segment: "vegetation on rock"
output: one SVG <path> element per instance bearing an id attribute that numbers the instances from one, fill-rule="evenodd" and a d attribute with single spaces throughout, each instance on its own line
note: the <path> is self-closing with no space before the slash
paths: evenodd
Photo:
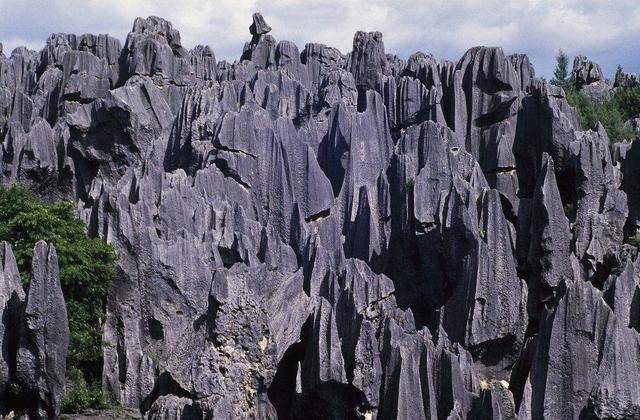
<path id="1" fill-rule="evenodd" d="M 107 295 L 115 273 L 116 254 L 112 246 L 99 239 L 87 237 L 84 224 L 75 214 L 73 205 L 69 202 L 46 203 L 40 201 L 25 187 L 14 185 L 9 188 L 0 187 L 0 239 L 11 243 L 24 284 L 28 285 L 34 246 L 39 239 L 55 245 L 60 262 L 60 280 L 67 307 L 70 332 L 70 343 L 67 364 L 68 375 L 71 380 L 70 391 L 65 402 L 65 408 L 73 412 L 86 408 L 103 408 L 104 400 L 100 387 L 102 367 L 102 329 Z"/>
<path id="2" fill-rule="evenodd" d="M 563 88 L 565 92 L 568 103 L 576 109 L 583 129 L 595 129 L 599 121 L 604 126 L 611 142 L 632 141 L 637 135 L 637 129 L 628 121 L 640 115 L 640 86 L 619 86 L 614 89 L 611 96 L 601 101 L 592 100 L 576 87 L 575 83 L 568 75 L 568 58 L 561 49 L 556 58 L 556 66 L 551 83 Z M 622 68 L 618 65 L 617 74 L 622 73 Z"/>

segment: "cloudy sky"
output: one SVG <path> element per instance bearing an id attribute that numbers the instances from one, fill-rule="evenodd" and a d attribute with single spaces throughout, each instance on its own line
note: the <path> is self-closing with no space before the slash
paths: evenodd
<path id="1" fill-rule="evenodd" d="M 337 47 L 345 53 L 351 49 L 353 34 L 356 30 L 378 30 L 383 32 L 386 51 L 405 57 L 418 50 L 429 52 L 440 58 L 457 59 L 469 48 L 476 45 L 502 46 L 506 53 L 523 52 L 529 54 L 538 75 L 551 77 L 555 54 L 560 47 L 571 56 L 581 53 L 600 63 L 607 76 L 612 76 L 618 63 L 631 72 L 640 72 L 640 0 L 446 0 L 318 0 L 314 1 L 288 0 L 267 1 L 253 0 L 0 0 L 0 38 L 7 56 L 18 44 L 40 50 L 49 34 L 54 32 L 87 33 L 108 33 L 124 41 L 136 16 L 157 15 L 170 20 L 181 33 L 184 47 L 190 48 L 199 43 L 211 45 L 218 59 L 234 60 L 239 56 L 245 41 L 249 39 L 248 29 L 253 11 L 261 11 L 273 29 L 272 34 L 279 40 L 293 40 L 301 49 L 306 42 L 320 42 Z"/>

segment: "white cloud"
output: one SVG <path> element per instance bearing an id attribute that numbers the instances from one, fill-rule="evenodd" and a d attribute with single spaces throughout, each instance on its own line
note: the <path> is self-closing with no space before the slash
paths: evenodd
<path id="1" fill-rule="evenodd" d="M 465 0 L 424 0 L 418 3 L 413 0 L 318 0 L 312 1 L 290 0 L 269 1 L 265 0 L 142 0 L 138 1 L 126 0 L 0 0 L 0 41 L 4 41 L 6 54 L 18 44 L 26 44 L 30 47 L 42 46 L 51 32 L 96 33 L 110 33 L 123 41 L 137 16 L 157 15 L 170 20 L 181 33 L 184 46 L 189 47 L 201 43 L 210 45 L 220 59 L 236 60 L 249 36 L 248 30 L 252 12 L 260 10 L 273 28 L 272 34 L 278 39 L 293 40 L 301 50 L 306 42 L 320 42 L 335 46 L 345 52 L 350 51 L 353 34 L 356 30 L 378 30 L 383 32 L 387 52 L 393 52 L 405 57 L 417 50 L 422 50 L 443 58 L 458 59 L 468 47 L 479 45 L 500 45 L 508 52 L 524 52 L 529 54 L 539 74 L 549 76 L 554 64 L 554 55 L 560 47 L 570 54 L 584 53 L 600 63 L 608 74 L 612 74 L 618 62 L 631 72 L 640 70 L 640 49 L 636 41 L 640 34 L 640 3 L 636 0 Z"/>

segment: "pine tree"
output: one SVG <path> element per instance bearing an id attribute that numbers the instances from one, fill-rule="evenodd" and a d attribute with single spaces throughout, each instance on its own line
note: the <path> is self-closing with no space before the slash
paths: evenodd
<path id="1" fill-rule="evenodd" d="M 568 58 L 566 54 L 560 49 L 556 58 L 556 67 L 554 71 L 554 77 L 551 83 L 555 85 L 564 87 L 567 83 L 568 73 Z"/>
<path id="2" fill-rule="evenodd" d="M 624 75 L 622 66 L 619 64 L 618 64 L 615 75 L 614 82 L 614 86 L 618 86 L 622 83 L 623 75 Z"/>

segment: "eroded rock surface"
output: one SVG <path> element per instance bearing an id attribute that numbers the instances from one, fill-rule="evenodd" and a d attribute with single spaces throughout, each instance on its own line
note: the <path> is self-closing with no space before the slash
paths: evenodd
<path id="1" fill-rule="evenodd" d="M 31 418 L 56 418 L 60 413 L 65 389 L 66 361 L 69 338 L 69 328 L 65 302 L 60 283 L 58 258 L 54 246 L 39 240 L 33 251 L 32 270 L 27 293 L 23 289 L 15 258 L 10 245 L 4 242 L 0 243 L 0 257 L 2 261 L 2 276 L 0 286 L 0 314 L 1 318 L 0 331 L 0 343 L 2 350 L 2 358 L 0 362 L 0 407 L 3 412 L 24 412 Z"/>
<path id="2" fill-rule="evenodd" d="M 315 43 L 300 48 L 290 41 L 275 39 L 266 18 L 257 12 L 248 23 L 248 40 L 235 62 L 219 61 L 207 45 L 186 50 L 177 27 L 159 17 L 137 18 L 124 44 L 107 35 L 53 34 L 40 53 L 21 48 L 0 57 L 0 166 L 2 183 L 24 182 L 46 199 L 73 199 L 91 234 L 112 243 L 119 253 L 118 276 L 110 291 L 103 336 L 103 389 L 117 404 L 140 409 L 146 418 L 373 419 L 439 419 L 640 418 L 640 275 L 636 248 L 623 242 L 640 228 L 640 148 L 636 142 L 611 149 L 605 129 L 584 130 L 562 89 L 537 78 L 526 54 L 505 55 L 501 47 L 473 47 L 454 63 L 418 51 L 406 59 L 387 53 L 381 32 L 356 32 L 350 52 Z M 2 246 L 0 396 L 12 391 L 33 398 L 35 415 L 56 415 L 62 393 L 66 326 L 53 247 L 37 245 L 34 280 L 25 296 L 9 246 Z M 571 76 L 582 91 L 604 94 L 611 88 L 597 64 L 578 56 Z M 20 331 L 19 340 L 6 331 Z"/>

